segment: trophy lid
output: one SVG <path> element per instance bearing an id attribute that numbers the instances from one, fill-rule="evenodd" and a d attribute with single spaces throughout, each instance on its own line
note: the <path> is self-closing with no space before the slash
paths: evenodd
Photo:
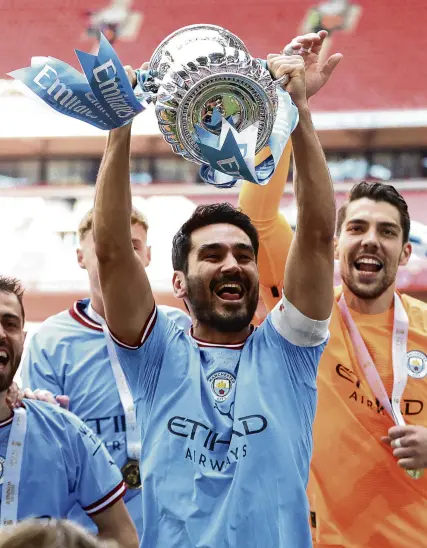
<path id="1" fill-rule="evenodd" d="M 149 63 L 151 72 L 156 78 L 163 79 L 167 71 L 173 63 L 179 61 L 179 52 L 189 47 L 197 41 L 197 49 L 204 40 L 211 44 L 216 43 L 224 47 L 230 47 L 242 50 L 249 55 L 249 52 L 242 40 L 226 29 L 219 26 L 208 24 L 195 24 L 180 28 L 168 36 L 161 42 L 152 55 Z M 165 61 L 164 57 L 168 58 L 166 63 L 161 63 L 162 59 Z"/>

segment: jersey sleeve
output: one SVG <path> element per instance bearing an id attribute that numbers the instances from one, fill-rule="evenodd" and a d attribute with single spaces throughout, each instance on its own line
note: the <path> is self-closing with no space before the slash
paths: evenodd
<path id="1" fill-rule="evenodd" d="M 259 234 L 260 244 L 258 258 L 258 262 L 260 286 L 260 293 L 267 310 L 271 310 L 280 300 L 286 262 L 293 236 L 293 231 L 284 217 L 280 214 L 279 210 L 288 174 L 291 154 L 291 142 L 289 141 L 283 153 L 277 168 L 268 185 L 261 186 L 248 182 L 243 183 L 239 197 L 239 205 L 242 209 L 251 219 Z M 264 159 L 261 154 L 266 155 L 270 151 L 264 149 L 257 157 L 257 164 Z"/>
<path id="2" fill-rule="evenodd" d="M 54 395 L 63 394 L 63 388 L 59 378 L 53 369 L 47 351 L 47 347 L 42 342 L 42 332 L 36 332 L 26 346 L 21 359 L 21 372 L 22 388 L 50 390 Z"/>
<path id="3" fill-rule="evenodd" d="M 292 371 L 295 379 L 303 380 L 307 385 L 315 387 L 318 364 L 329 336 L 329 319 L 321 321 L 308 318 L 304 315 L 282 295 L 282 299 L 269 314 L 262 327 L 267 334 L 267 338 L 276 339 L 271 333 L 272 329 L 279 337 L 279 343 L 286 358 L 288 365 Z"/>
<path id="4" fill-rule="evenodd" d="M 135 403 L 142 401 L 147 413 L 151 405 L 156 389 L 165 354 L 174 342 L 183 332 L 159 307 L 155 306 L 146 322 L 143 330 L 140 344 L 136 346 L 130 346 L 122 342 L 110 332 L 111 336 L 114 341 L 119 362 L 124 372 Z"/>
<path id="5" fill-rule="evenodd" d="M 73 489 L 77 500 L 88 515 L 92 516 L 106 510 L 124 496 L 126 488 L 119 469 L 105 447 L 103 443 L 86 424 L 70 412 L 62 411 L 69 434 L 69 438 L 71 442 L 71 454 L 68 459 L 67 471 L 72 477 Z M 70 470 L 71 462 L 75 470 Z"/>

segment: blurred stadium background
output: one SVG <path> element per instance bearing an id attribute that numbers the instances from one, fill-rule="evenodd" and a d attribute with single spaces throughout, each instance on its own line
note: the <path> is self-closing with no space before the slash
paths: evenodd
<path id="1" fill-rule="evenodd" d="M 29 65 L 32 56 L 54 56 L 79 68 L 73 49 L 96 51 L 99 31 L 103 31 L 112 42 L 123 63 L 137 67 L 148 58 L 164 36 L 183 26 L 196 23 L 210 23 L 226 27 L 243 39 L 253 56 L 262 57 L 271 52 L 278 52 L 296 34 L 324 28 L 330 31 L 328 51 L 344 53 L 344 59 L 329 83 L 313 100 L 314 121 L 327 156 L 340 205 L 353 182 L 363 179 L 379 179 L 394 184 L 407 200 L 413 221 L 411 239 L 414 246 L 414 258 L 399 274 L 399 289 L 427 300 L 427 77 L 422 21 L 427 21 L 427 3 L 423 0 L 353 0 L 332 0 L 318 3 L 314 0 L 203 0 L 74 0 L 66 2 L 62 0 L 16 0 L 0 3 L 0 52 L 0 178 L 1 273 L 19 276 L 27 288 L 25 299 L 29 327 L 68 306 L 76 299 L 87 295 L 88 284 L 85 273 L 79 269 L 75 258 L 76 228 L 81 217 L 92 206 L 95 180 L 105 141 L 105 134 L 83 123 L 56 113 L 7 76 L 7 72 Z M 159 134 L 153 111 L 149 110 L 137 118 L 134 124 L 132 178 L 135 205 L 144 211 L 150 222 L 149 238 L 153 251 L 149 275 L 160 302 L 177 305 L 170 292 L 172 270 L 170 252 L 172 236 L 197 204 L 225 200 L 236 205 L 239 188 L 220 191 L 199 182 L 197 166 L 175 155 Z M 295 218 L 291 185 L 287 186 L 282 205 L 289 219 Z"/>

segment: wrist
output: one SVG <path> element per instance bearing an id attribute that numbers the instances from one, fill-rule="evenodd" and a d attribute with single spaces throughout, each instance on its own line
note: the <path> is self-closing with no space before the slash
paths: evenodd
<path id="1" fill-rule="evenodd" d="M 298 99 L 293 99 L 293 101 L 298 110 L 300 114 L 303 113 L 307 112 L 310 113 L 310 111 L 308 103 L 308 100 L 305 96 L 304 98 Z"/>
<path id="2" fill-rule="evenodd" d="M 108 142 L 110 146 L 115 143 L 120 144 L 129 140 L 131 135 L 131 131 L 132 121 L 124 126 L 112 129 L 109 133 Z"/>
<path id="3" fill-rule="evenodd" d="M 112 129 L 110 131 L 111 136 L 117 138 L 122 136 L 128 136 L 131 132 L 132 125 L 132 121 L 123 126 Z"/>

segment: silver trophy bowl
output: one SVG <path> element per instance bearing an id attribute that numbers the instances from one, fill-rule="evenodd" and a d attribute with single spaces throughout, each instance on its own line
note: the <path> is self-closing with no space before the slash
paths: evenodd
<path id="1" fill-rule="evenodd" d="M 164 39 L 152 55 L 149 66 L 151 77 L 146 87 L 150 92 L 153 100 L 160 130 L 175 153 L 199 164 L 206 163 L 201 153 L 197 140 L 196 125 L 200 125 L 212 133 L 219 135 L 222 126 L 213 124 L 212 115 L 215 107 L 225 118 L 231 117 L 238 132 L 259 121 L 256 151 L 261 150 L 267 143 L 271 134 L 278 107 L 277 85 L 282 84 L 284 79 L 275 81 L 259 59 L 252 58 L 244 44 L 238 37 L 225 29 L 214 25 L 197 24 L 181 28 Z"/>

